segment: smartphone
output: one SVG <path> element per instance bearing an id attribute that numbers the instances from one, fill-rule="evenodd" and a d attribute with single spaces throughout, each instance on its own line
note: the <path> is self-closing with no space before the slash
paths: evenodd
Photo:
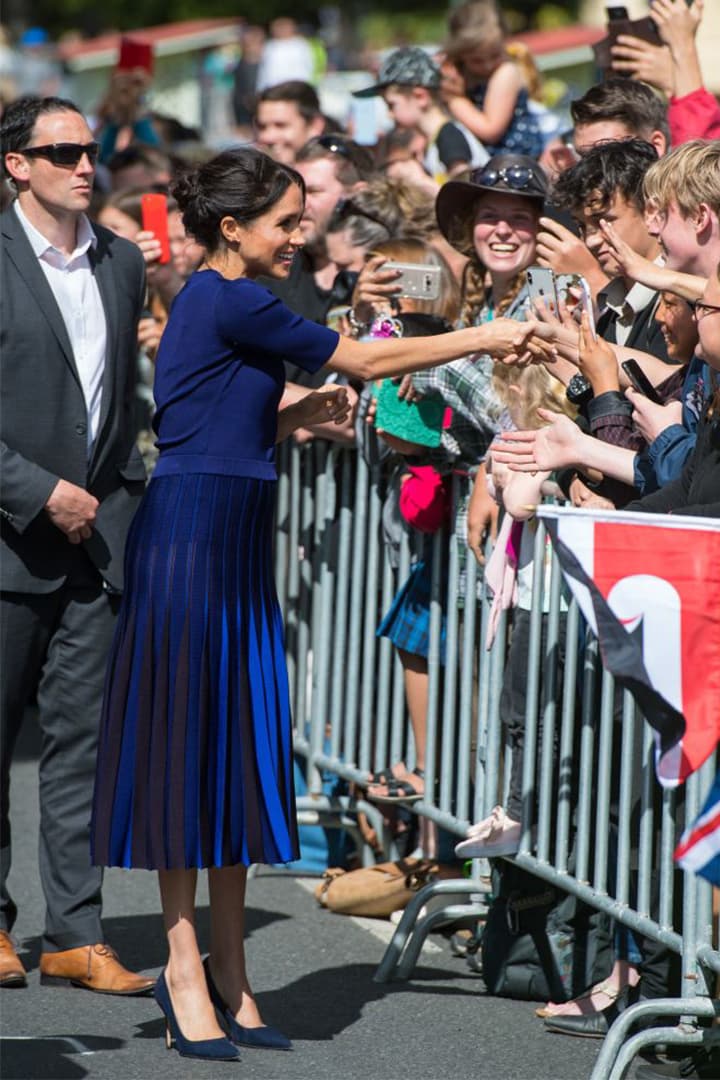
<path id="1" fill-rule="evenodd" d="M 116 71 L 132 71 L 140 69 L 152 77 L 154 62 L 153 45 L 149 42 L 129 36 L 122 36 L 120 42 L 119 54 Z"/>
<path id="2" fill-rule="evenodd" d="M 606 5 L 606 9 L 607 21 L 610 22 L 622 19 L 627 20 L 629 16 L 627 7 L 619 5 Z"/>
<path id="3" fill-rule="evenodd" d="M 593 339 L 597 338 L 593 299 L 589 284 L 584 277 L 578 275 L 577 284 L 580 289 L 581 294 L 580 298 L 581 312 L 587 315 L 589 327 Z"/>
<path id="4" fill-rule="evenodd" d="M 440 290 L 441 267 L 437 266 L 389 261 L 382 265 L 382 270 L 395 270 L 400 272 L 400 276 L 392 283 L 401 287 L 401 292 L 397 295 L 422 300 L 434 300 L 439 298 Z"/>
<path id="5" fill-rule="evenodd" d="M 621 366 L 628 378 L 631 385 L 640 393 L 656 404 L 663 404 L 662 400 L 654 387 L 638 363 L 635 359 L 629 359 L 622 362 Z"/>
<path id="6" fill-rule="evenodd" d="M 541 300 L 550 311 L 557 314 L 558 306 L 558 296 L 556 286 L 555 275 L 551 269 L 533 265 L 526 270 L 526 280 L 530 302 Z"/>
<path id="7" fill-rule="evenodd" d="M 160 242 L 162 251 L 159 263 L 164 264 L 169 262 L 171 257 L 169 241 L 168 224 L 167 195 L 155 193 L 146 193 L 141 196 L 141 211 L 144 230 L 151 231 Z"/>

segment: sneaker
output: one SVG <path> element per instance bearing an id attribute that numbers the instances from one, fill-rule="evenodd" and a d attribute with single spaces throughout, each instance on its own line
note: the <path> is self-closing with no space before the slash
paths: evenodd
<path id="1" fill-rule="evenodd" d="M 462 858 L 490 857 L 513 854 L 519 850 L 522 827 L 521 823 L 510 819 L 501 806 L 496 806 L 489 817 L 471 826 L 468 831 L 468 838 L 455 846 L 455 854 Z"/>

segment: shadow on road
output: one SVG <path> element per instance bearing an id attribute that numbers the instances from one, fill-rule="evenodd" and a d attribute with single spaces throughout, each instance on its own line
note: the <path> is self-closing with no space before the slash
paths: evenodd
<path id="1" fill-rule="evenodd" d="M 107 942 L 116 950 L 122 963 L 131 970 L 146 970 L 164 966 L 167 959 L 167 947 L 161 914 L 107 917 L 102 920 Z M 291 915 L 249 907 L 246 910 L 246 940 L 265 927 L 280 920 L 290 919 Z M 41 938 L 37 936 L 24 939 L 22 951 L 23 964 L 29 972 L 39 966 Z M 197 929 L 200 943 L 207 945 L 210 939 L 210 924 L 209 907 L 197 908 Z"/>
<path id="2" fill-rule="evenodd" d="M 88 1070 L 82 1066 L 83 1055 L 117 1050 L 125 1045 L 124 1040 L 93 1035 L 74 1035 L 70 1036 L 54 1035 L 50 1037 L 14 1038 L 0 1038 L 0 1050 L 3 1080 L 27 1080 L 31 1077 L 35 1080 L 77 1080 L 88 1075 Z"/>
<path id="3" fill-rule="evenodd" d="M 265 1022 L 280 1026 L 291 1039 L 316 1041 L 331 1040 L 358 1021 L 366 1005 L 380 1000 L 392 993 L 427 993 L 427 986 L 415 986 L 411 983 L 380 984 L 372 982 L 377 966 L 370 964 L 349 964 L 315 971 L 274 991 L 258 993 L 257 998 Z M 464 997 L 471 991 L 447 986 L 436 986 L 432 992 L 443 997 Z M 447 979 L 447 973 L 423 971 L 423 976 L 438 980 Z"/>

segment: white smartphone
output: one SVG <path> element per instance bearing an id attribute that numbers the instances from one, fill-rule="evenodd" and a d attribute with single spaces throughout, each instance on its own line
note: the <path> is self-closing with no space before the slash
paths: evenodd
<path id="1" fill-rule="evenodd" d="M 551 269 L 533 265 L 526 270 L 526 279 L 529 298 L 531 302 L 538 300 L 543 302 L 546 307 L 553 313 L 557 313 L 558 307 L 558 297 L 556 289 L 555 276 Z"/>
<path id="2" fill-rule="evenodd" d="M 395 270 L 400 272 L 400 276 L 393 283 L 401 287 L 401 292 L 397 295 L 424 300 L 433 300 L 438 298 L 440 294 L 440 284 L 441 270 L 439 266 L 389 261 L 382 265 L 381 270 Z"/>
<path id="3" fill-rule="evenodd" d="M 587 313 L 589 328 L 593 339 L 597 339 L 597 334 L 592 294 L 588 282 L 584 277 L 580 276 L 578 281 L 581 292 L 581 298 L 580 302 L 582 312 Z"/>

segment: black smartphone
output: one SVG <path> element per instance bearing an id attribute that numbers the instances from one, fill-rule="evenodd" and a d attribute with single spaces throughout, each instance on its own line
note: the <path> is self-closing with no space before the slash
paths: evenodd
<path id="1" fill-rule="evenodd" d="M 663 403 L 655 388 L 650 381 L 638 363 L 635 359 L 629 359 L 622 362 L 621 366 L 633 388 L 654 403 L 659 405 Z"/>
<path id="2" fill-rule="evenodd" d="M 627 7 L 620 5 L 607 5 L 606 8 L 607 21 L 610 22 L 622 19 L 628 20 L 629 16 Z"/>

